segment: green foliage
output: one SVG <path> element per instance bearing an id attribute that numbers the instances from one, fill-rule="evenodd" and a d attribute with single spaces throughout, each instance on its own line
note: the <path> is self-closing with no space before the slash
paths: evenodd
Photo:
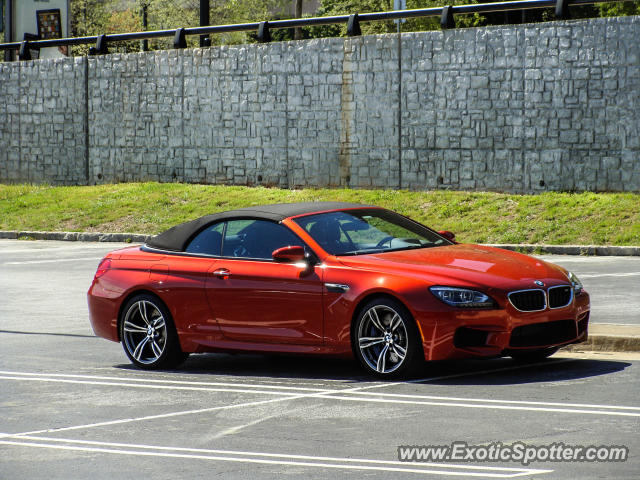
<path id="1" fill-rule="evenodd" d="M 632 2 L 622 2 L 600 3 L 595 6 L 599 12 L 599 17 L 627 16 L 636 15 L 640 15 L 640 1 L 636 1 Z"/>
<path id="2" fill-rule="evenodd" d="M 172 29 L 199 25 L 199 0 L 128 0 L 70 0 L 72 36 L 81 36 L 142 30 L 142 4 L 147 4 L 148 20 L 147 30 Z M 210 22 L 215 25 L 246 23 L 290 17 L 292 0 L 211 0 Z M 322 0 L 319 9 L 312 16 L 326 16 L 393 10 L 393 0 Z M 524 17 L 518 12 L 508 15 L 501 13 L 481 15 L 456 15 L 456 27 L 468 27 L 526 21 L 553 20 L 553 9 L 529 11 Z M 586 18 L 600 16 L 639 15 L 640 11 L 640 0 L 632 2 L 618 2 L 593 5 L 571 6 L 572 18 Z M 346 24 L 308 27 L 303 29 L 303 39 L 346 35 Z M 407 19 L 400 27 L 403 32 L 439 30 L 439 16 L 435 17 Z M 256 32 L 234 32 L 210 36 L 214 45 L 247 43 L 256 41 Z M 477 3 L 477 0 L 407 0 L 407 9 L 427 8 Z M 393 33 L 397 31 L 397 25 L 392 21 L 360 23 L 363 35 Z M 138 51 L 140 47 L 139 41 L 109 46 L 111 51 Z M 277 41 L 293 40 L 293 29 L 287 30 L 271 30 L 272 38 Z M 150 40 L 149 45 L 151 49 L 171 49 L 173 38 Z M 82 55 L 87 53 L 89 46 L 73 46 L 73 53 Z M 188 46 L 193 47 L 198 44 L 198 39 L 192 36 L 187 38 Z"/>
<path id="3" fill-rule="evenodd" d="M 445 2 L 441 0 L 407 0 L 407 9 L 413 9 L 439 7 L 446 5 L 461 5 L 476 4 L 480 2 L 474 0 L 453 0 Z M 415 31 L 436 30 L 440 29 L 440 17 L 434 17 L 436 18 L 408 19 L 401 29 L 404 31 Z M 471 15 L 458 15 L 455 17 L 456 27 L 464 28 L 469 27 L 477 27 L 485 24 L 485 20 L 483 16 L 476 14 Z"/>
<path id="4" fill-rule="evenodd" d="M 123 4 L 122 0 L 70 0 L 72 36 L 90 36 L 102 34 L 142 31 L 142 5 L 147 4 L 147 30 L 164 30 L 182 27 L 193 27 L 199 25 L 199 0 L 140 0 Z M 286 0 L 211 0 L 210 22 L 215 25 L 255 22 L 273 18 L 285 11 L 285 6 L 290 3 Z M 213 44 L 237 44 L 252 41 L 252 35 L 242 32 L 236 32 L 211 36 Z M 112 52 L 140 51 L 140 42 L 129 42 L 125 44 L 119 43 L 109 47 Z M 172 47 L 173 38 L 149 40 L 149 49 L 166 49 Z M 74 47 L 73 54 L 83 55 L 88 52 L 89 46 Z M 195 47 L 200 42 L 196 36 L 189 36 L 187 40 L 188 47 Z"/>
<path id="5" fill-rule="evenodd" d="M 376 12 L 393 10 L 393 0 L 322 0 L 321 5 L 318 11 L 318 16 L 346 15 L 356 13 Z M 440 21 L 439 17 L 417 18 L 408 19 L 401 26 L 402 32 L 440 30 Z M 438 0 L 407 0 L 407 9 L 417 9 L 439 7 L 446 5 L 462 5 L 479 3 L 475 0 L 453 0 L 445 2 Z M 397 24 L 391 21 L 361 23 L 362 35 L 393 33 L 397 32 Z M 329 25 L 308 28 L 308 37 L 339 36 L 346 36 L 346 25 Z M 464 27 L 479 26 L 484 24 L 484 18 L 479 15 L 456 15 L 456 27 Z"/>
<path id="6" fill-rule="evenodd" d="M 106 7 L 106 3 L 98 0 L 70 0 L 70 4 L 71 36 L 78 37 L 96 35 L 106 32 L 108 17 L 108 11 Z M 80 45 L 72 47 L 72 53 L 76 55 L 87 55 L 90 45 Z"/>
<path id="7" fill-rule="evenodd" d="M 228 1 L 220 2 L 211 10 L 211 23 L 216 25 L 249 23 L 276 19 L 282 16 L 290 2 L 287 0 L 266 0 L 262 1 L 254 0 L 230 0 Z M 255 32 L 234 32 L 212 36 L 212 40 L 213 44 L 235 44 L 253 42 L 257 41 Z"/>

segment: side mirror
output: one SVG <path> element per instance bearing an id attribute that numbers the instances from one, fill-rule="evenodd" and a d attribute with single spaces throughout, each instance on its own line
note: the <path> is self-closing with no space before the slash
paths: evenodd
<path id="1" fill-rule="evenodd" d="M 300 262 L 305 260 L 305 252 L 304 247 L 295 245 L 293 246 L 288 246 L 282 247 L 272 252 L 272 257 L 275 261 L 280 262 L 288 262 L 286 263 Z"/>
<path id="2" fill-rule="evenodd" d="M 455 234 L 450 231 L 444 230 L 442 231 L 438 231 L 438 234 L 447 239 L 453 242 L 455 242 Z"/>

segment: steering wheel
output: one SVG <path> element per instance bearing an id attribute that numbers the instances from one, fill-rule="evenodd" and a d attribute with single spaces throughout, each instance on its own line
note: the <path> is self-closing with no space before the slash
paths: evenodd
<path id="1" fill-rule="evenodd" d="M 396 237 L 392 236 L 387 236 L 382 239 L 376 244 L 376 248 L 380 248 L 381 247 L 386 243 L 388 242 L 389 244 L 389 248 L 391 248 L 391 241 Z"/>

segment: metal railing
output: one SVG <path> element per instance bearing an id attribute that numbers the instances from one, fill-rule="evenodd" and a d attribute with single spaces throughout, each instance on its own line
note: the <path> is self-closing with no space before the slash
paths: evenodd
<path id="1" fill-rule="evenodd" d="M 109 43 L 174 37 L 173 48 L 187 48 L 186 37 L 193 35 L 207 35 L 234 32 L 256 31 L 259 42 L 271 42 L 270 30 L 323 25 L 347 24 L 347 36 L 361 35 L 360 22 L 367 22 L 415 18 L 440 17 L 440 24 L 443 29 L 455 27 L 455 15 L 466 14 L 500 12 L 555 8 L 555 17 L 560 20 L 569 18 L 568 5 L 583 5 L 610 2 L 612 0 L 520 0 L 503 2 L 438 7 L 430 8 L 320 17 L 266 21 L 249 23 L 182 28 L 162 30 L 55 39 L 15 42 L 0 44 L 0 50 L 19 50 L 19 60 L 31 60 L 30 50 L 53 47 L 95 44 L 90 50 L 89 55 L 99 55 L 108 53 Z M 613 0 L 623 2 L 632 0 Z"/>

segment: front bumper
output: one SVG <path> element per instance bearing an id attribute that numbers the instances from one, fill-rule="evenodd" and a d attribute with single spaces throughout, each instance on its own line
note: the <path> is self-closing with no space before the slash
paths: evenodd
<path id="1" fill-rule="evenodd" d="M 533 312 L 520 312 L 508 305 L 505 309 L 466 311 L 458 310 L 439 313 L 437 321 L 430 338 L 423 335 L 423 347 L 426 360 L 438 360 L 455 358 L 504 356 L 510 352 L 554 347 L 587 341 L 590 310 L 590 296 L 584 291 L 575 297 L 568 307 L 557 309 L 549 309 Z M 432 322 L 425 321 L 425 325 Z"/>

